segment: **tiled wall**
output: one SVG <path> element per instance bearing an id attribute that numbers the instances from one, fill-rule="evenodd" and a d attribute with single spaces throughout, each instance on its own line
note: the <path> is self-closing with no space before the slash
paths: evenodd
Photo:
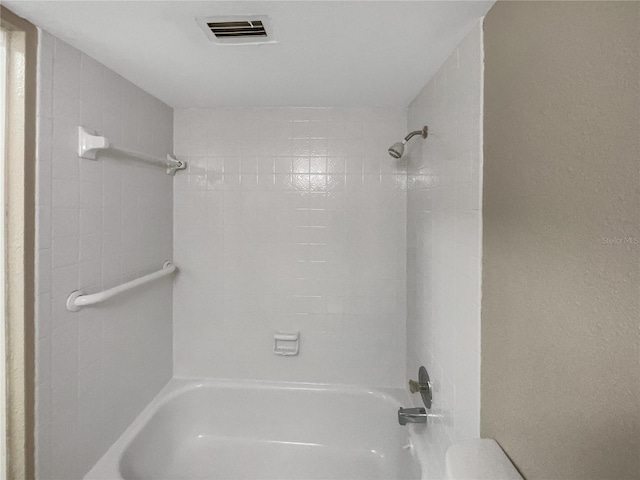
<path id="1" fill-rule="evenodd" d="M 174 231 L 175 259 L 181 270 L 174 289 L 174 367 L 176 376 L 232 378 L 380 385 L 397 385 L 402 381 L 405 361 L 405 270 L 406 170 L 387 154 L 388 146 L 406 134 L 406 109 L 290 109 L 260 109 L 179 110 L 175 111 L 175 153 L 189 160 L 189 173 L 175 177 Z M 301 353 L 293 358 L 272 354 L 273 333 L 278 330 L 301 331 Z"/>
<path id="2" fill-rule="evenodd" d="M 96 161 L 80 159 L 77 155 L 77 126 L 83 125 L 107 136 L 117 145 L 162 156 L 172 148 L 172 109 L 88 57 L 45 32 L 41 32 L 39 55 L 38 138 L 37 155 L 37 373 L 36 453 L 38 479 L 78 479 L 87 471 L 172 375 L 171 281 L 166 279 L 114 299 L 100 306 L 73 313 L 66 311 L 65 302 L 69 293 L 80 288 L 90 293 L 158 268 L 172 255 L 172 180 L 158 167 L 107 158 Z"/>
<path id="3" fill-rule="evenodd" d="M 407 369 L 410 376 L 416 376 L 419 365 L 425 365 L 435 383 L 433 422 L 416 440 L 423 443 L 422 451 L 430 451 L 429 458 L 441 460 L 445 448 L 453 441 L 479 436 L 480 378 L 481 187 L 482 183 L 482 79 L 483 69 L 482 32 L 480 22 L 452 54 L 432 80 L 428 83 L 410 105 L 408 117 L 409 130 L 421 129 L 426 123 L 432 131 L 427 141 L 414 140 L 409 143 L 407 237 Z M 432 463 L 429 472 L 430 478 L 440 478 L 439 467 Z"/>

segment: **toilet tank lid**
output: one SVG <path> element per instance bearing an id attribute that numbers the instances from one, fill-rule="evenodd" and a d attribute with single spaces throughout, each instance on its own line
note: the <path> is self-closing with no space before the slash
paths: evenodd
<path id="1" fill-rule="evenodd" d="M 496 441 L 492 439 L 472 439 L 459 442 L 450 446 L 447 450 L 445 456 L 445 479 L 450 480 L 523 480 L 523 479 Z"/>

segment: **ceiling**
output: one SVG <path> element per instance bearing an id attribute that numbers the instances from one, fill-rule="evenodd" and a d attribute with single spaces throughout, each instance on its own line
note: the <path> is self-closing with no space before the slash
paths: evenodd
<path id="1" fill-rule="evenodd" d="M 44 1 L 2 0 L 11 10 L 91 56 L 173 107 L 298 106 L 407 106 L 479 18 L 487 12 L 494 1 L 136 1 Z M 211 42 L 196 21 L 196 17 L 235 14 L 269 15 L 277 43 L 262 45 L 221 45 Z"/>

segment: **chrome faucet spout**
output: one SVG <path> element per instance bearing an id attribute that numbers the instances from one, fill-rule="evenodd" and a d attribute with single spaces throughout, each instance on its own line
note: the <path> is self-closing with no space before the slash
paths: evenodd
<path id="1" fill-rule="evenodd" d="M 398 411 L 398 421 L 400 425 L 405 425 L 408 423 L 427 423 L 428 414 L 426 413 L 426 409 L 421 407 L 410 408 L 406 408 L 400 407 Z"/>

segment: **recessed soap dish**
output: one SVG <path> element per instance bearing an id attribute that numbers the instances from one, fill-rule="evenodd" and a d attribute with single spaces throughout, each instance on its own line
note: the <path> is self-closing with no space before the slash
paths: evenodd
<path id="1" fill-rule="evenodd" d="M 296 356 L 299 352 L 299 340 L 300 336 L 299 332 L 276 332 L 274 336 L 273 353 L 278 355 L 289 356 Z"/>

